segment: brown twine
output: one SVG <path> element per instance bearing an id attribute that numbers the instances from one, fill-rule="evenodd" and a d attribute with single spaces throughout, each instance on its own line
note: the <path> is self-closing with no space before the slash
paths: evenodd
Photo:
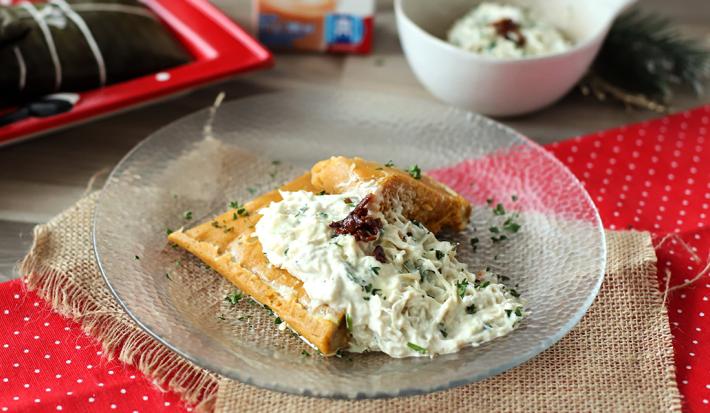
<path id="1" fill-rule="evenodd" d="M 710 252 L 707 258 L 705 267 L 698 273 L 690 279 L 681 284 L 670 287 L 670 283 L 673 276 L 672 272 L 666 268 L 664 272 L 665 278 L 665 285 L 663 293 L 663 299 L 662 304 L 665 306 L 667 299 L 669 293 L 685 288 L 692 285 L 701 279 L 710 269 Z M 674 240 L 691 255 L 691 261 L 700 263 L 701 259 L 689 245 L 677 234 L 673 232 L 665 235 L 654 247 L 657 252 L 664 243 L 670 239 Z"/>

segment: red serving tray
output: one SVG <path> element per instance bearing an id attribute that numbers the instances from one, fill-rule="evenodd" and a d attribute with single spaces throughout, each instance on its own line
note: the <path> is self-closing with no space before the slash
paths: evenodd
<path id="1" fill-rule="evenodd" d="M 71 111 L 46 118 L 30 118 L 0 128 L 0 145 L 5 145 L 87 121 L 93 118 L 128 109 L 133 106 L 147 104 L 176 93 L 219 80 L 244 71 L 271 66 L 272 54 L 230 19 L 206 0 L 143 0 L 142 2 L 159 16 L 192 55 L 194 60 L 186 64 L 160 72 L 93 90 L 79 93 L 81 99 Z"/>

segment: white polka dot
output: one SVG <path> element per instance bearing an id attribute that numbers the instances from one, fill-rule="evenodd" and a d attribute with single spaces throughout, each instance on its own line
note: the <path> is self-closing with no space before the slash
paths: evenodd
<path id="1" fill-rule="evenodd" d="M 16 330 L 16 331 L 13 332 L 14 335 L 19 335 L 20 333 L 20 332 Z"/>
<path id="2" fill-rule="evenodd" d="M 121 390 L 120 388 L 120 393 L 122 394 L 126 394 L 126 390 L 122 388 Z"/>
<path id="3" fill-rule="evenodd" d="M 83 379 L 80 378 L 75 381 L 80 384 L 83 383 Z"/>
<path id="4" fill-rule="evenodd" d="M 3 314 L 7 315 L 11 312 L 9 310 L 5 309 L 3 312 Z"/>
<path id="5" fill-rule="evenodd" d="M 49 322 L 45 322 L 43 325 L 46 327 L 48 327 L 50 325 Z"/>
<path id="6" fill-rule="evenodd" d="M 698 314 L 700 317 L 704 317 L 705 315 L 705 313 L 703 312 L 699 312 L 699 314 Z"/>
<path id="7" fill-rule="evenodd" d="M 60 411 L 62 410 L 62 406 L 61 405 L 57 405 L 56 408 L 56 410 Z"/>
<path id="8" fill-rule="evenodd" d="M 688 356 L 694 357 L 695 355 L 695 353 L 691 352 L 687 353 L 690 355 Z"/>
<path id="9" fill-rule="evenodd" d="M 57 379 L 59 379 L 63 376 L 60 374 L 56 374 L 55 377 Z"/>
<path id="10" fill-rule="evenodd" d="M 3 344 L 3 348 L 9 348 L 9 344 Z"/>
<path id="11" fill-rule="evenodd" d="M 5 383 L 9 382 L 9 379 L 6 377 L 1 380 Z"/>
<path id="12" fill-rule="evenodd" d="M 111 404 L 110 407 L 112 409 L 116 409 L 117 407 L 117 405 L 115 404 Z"/>
<path id="13" fill-rule="evenodd" d="M 36 374 L 40 373 L 40 369 L 35 369 L 34 372 Z"/>
<path id="14" fill-rule="evenodd" d="M 71 364 L 72 360 L 69 359 L 64 362 L 67 364 Z"/>
<path id="15" fill-rule="evenodd" d="M 89 403 L 93 403 L 95 400 L 95 398 L 93 397 L 89 397 L 88 400 Z"/>
<path id="16" fill-rule="evenodd" d="M 45 359 L 49 359 L 51 356 L 48 354 L 47 353 L 44 357 Z"/>
<path id="17" fill-rule="evenodd" d="M 45 389 L 45 392 L 51 392 L 51 387 L 50 389 L 49 387 Z"/>
<path id="18" fill-rule="evenodd" d="M 160 72 L 155 75 L 156 80 L 160 82 L 164 82 L 170 80 L 171 77 L 169 73 L 165 72 Z"/>
<path id="19" fill-rule="evenodd" d="M 34 403 L 39 403 L 42 401 L 40 399 L 36 398 L 35 400 L 34 398 Z"/>
<path id="20" fill-rule="evenodd" d="M 170 406 L 170 402 L 167 402 L 167 401 L 163 404 L 167 407 Z"/>
<path id="21" fill-rule="evenodd" d="M 26 383 L 24 384 L 23 385 L 24 388 L 28 388 L 31 386 L 27 383 Z"/>
<path id="22" fill-rule="evenodd" d="M 102 382 L 96 384 L 100 387 L 103 387 L 104 385 L 104 383 L 100 383 Z"/>
<path id="23" fill-rule="evenodd" d="M 21 365 L 19 363 L 13 363 L 13 367 L 17 368 Z"/>
<path id="24" fill-rule="evenodd" d="M 682 314 L 683 310 L 682 312 L 682 309 L 677 309 L 677 313 L 680 314 Z"/>
<path id="25" fill-rule="evenodd" d="M 57 345 L 61 344 L 61 341 L 59 340 L 55 340 L 54 344 Z"/>
<path id="26" fill-rule="evenodd" d="M 71 391 L 69 391 L 65 393 L 69 396 L 70 396 L 74 393 Z"/>
<path id="27" fill-rule="evenodd" d="M 13 297 L 14 299 L 18 299 L 20 298 L 19 294 L 14 294 Z"/>
<path id="28" fill-rule="evenodd" d="M 113 375 L 114 373 L 114 371 L 113 370 L 109 370 L 108 373 L 109 375 Z"/>
<path id="29" fill-rule="evenodd" d="M 142 396 L 142 399 L 145 401 L 149 400 L 148 399 L 148 397 L 149 396 L 146 395 Z"/>
<path id="30" fill-rule="evenodd" d="M 18 396 L 13 396 L 13 400 L 16 401 L 20 399 L 20 397 Z"/>
<path id="31" fill-rule="evenodd" d="M 693 368 L 691 367 L 693 366 L 687 365 L 684 367 L 688 370 L 690 370 Z"/>

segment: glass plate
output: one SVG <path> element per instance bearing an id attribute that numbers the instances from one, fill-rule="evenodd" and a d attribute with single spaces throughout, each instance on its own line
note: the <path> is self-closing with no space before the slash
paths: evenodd
<path id="1" fill-rule="evenodd" d="M 549 153 L 514 131 L 484 117 L 423 100 L 356 92 L 299 91 L 264 95 L 226 103 L 211 117 L 212 110 L 198 112 L 163 128 L 134 148 L 116 167 L 103 190 L 95 213 L 94 238 L 97 260 L 109 287 L 130 316 L 148 333 L 195 364 L 225 376 L 262 387 L 297 394 L 331 397 L 362 398 L 418 394 L 444 389 L 486 378 L 521 364 L 554 344 L 578 322 L 594 299 L 602 282 L 606 255 L 604 236 L 597 210 L 577 179 Z M 166 244 L 166 228 L 189 227 L 225 210 L 230 200 L 244 201 L 302 173 L 317 161 L 334 155 L 356 156 L 404 167 L 416 164 L 460 192 L 475 204 L 471 223 L 465 233 L 442 236 L 460 243 L 457 256 L 474 270 L 488 266 L 507 277 L 527 301 L 530 314 L 513 333 L 476 348 L 467 348 L 455 354 L 426 358 L 393 359 L 379 353 L 323 359 L 288 331 L 281 331 L 268 312 L 247 299 L 234 306 L 224 299 L 234 289 L 217 274 L 201 265 L 197 259 Z M 491 243 L 489 229 L 496 218 L 486 201 L 489 197 L 520 213 L 521 230 L 505 242 Z M 472 236 L 481 239 L 475 254 L 468 243 Z M 192 211 L 192 220 L 185 219 L 185 211 Z"/>

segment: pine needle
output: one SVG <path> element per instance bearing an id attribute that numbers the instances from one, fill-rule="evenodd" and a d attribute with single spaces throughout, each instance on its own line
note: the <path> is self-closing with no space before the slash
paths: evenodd
<path id="1" fill-rule="evenodd" d="M 702 87 L 703 83 L 710 75 L 710 51 L 698 41 L 682 35 L 667 18 L 656 14 L 633 9 L 618 18 L 613 25 L 592 68 L 592 74 L 588 79 L 599 78 L 607 91 L 614 90 L 609 95 L 628 104 L 644 107 L 648 109 L 657 110 L 669 103 L 673 95 L 673 88 L 681 86 L 690 86 L 698 96 L 703 92 Z M 618 99 L 629 95 L 633 99 Z M 587 82 L 583 87 L 594 88 Z M 595 88 L 599 89 L 599 81 Z"/>

